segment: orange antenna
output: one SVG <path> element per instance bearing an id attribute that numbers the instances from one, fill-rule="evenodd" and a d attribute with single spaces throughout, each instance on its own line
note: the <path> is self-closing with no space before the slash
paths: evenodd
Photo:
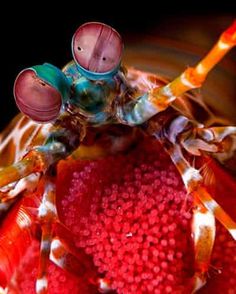
<path id="1" fill-rule="evenodd" d="M 173 81 L 163 87 L 159 88 L 154 88 L 150 93 L 148 99 L 151 103 L 155 105 L 158 110 L 158 112 L 164 110 L 177 97 L 183 94 L 187 91 L 192 89 L 201 87 L 202 84 L 210 71 L 227 53 L 230 49 L 236 45 L 236 19 L 230 27 L 223 32 L 217 42 L 206 56 L 194 67 L 187 68 L 184 72 Z"/>

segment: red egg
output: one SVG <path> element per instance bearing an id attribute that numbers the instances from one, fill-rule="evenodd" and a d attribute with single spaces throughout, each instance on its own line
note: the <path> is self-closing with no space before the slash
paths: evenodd
<path id="1" fill-rule="evenodd" d="M 113 70 L 119 65 L 122 53 L 123 45 L 121 38 L 117 31 L 111 27 L 102 23 L 91 22 L 93 23 L 87 23 L 79 27 L 75 33 L 72 40 L 72 50 L 74 58 L 78 65 L 87 70 L 93 72 L 100 73 L 104 73 L 109 72 Z"/>
<path id="2" fill-rule="evenodd" d="M 14 94 L 17 105 L 21 112 L 35 121 L 42 123 L 46 123 L 52 121 L 57 118 L 61 107 L 62 99 L 60 92 L 49 84 L 45 82 L 39 78 L 34 70 L 30 69 L 26 69 L 21 72 L 16 79 L 14 87 Z"/>

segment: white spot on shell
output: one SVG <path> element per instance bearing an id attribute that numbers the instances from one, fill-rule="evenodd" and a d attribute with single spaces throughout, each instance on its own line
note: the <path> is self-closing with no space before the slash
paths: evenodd
<path id="1" fill-rule="evenodd" d="M 0 285 L 0 294 L 7 294 L 8 293 L 8 289 L 6 288 L 7 289 L 3 289 Z"/>
<path id="2" fill-rule="evenodd" d="M 195 293 L 196 292 L 206 284 L 206 282 L 205 278 L 200 278 L 200 277 L 196 275 L 194 278 L 195 279 L 194 288 L 192 292 L 193 293 Z"/>
<path id="3" fill-rule="evenodd" d="M 46 186 L 43 196 L 42 201 L 38 209 L 38 216 L 41 217 L 45 217 L 49 212 L 54 214 L 56 215 L 57 213 L 55 205 L 50 201 L 48 199 L 48 194 L 50 193 L 54 193 L 55 189 L 55 185 L 50 183 L 49 182 Z"/>
<path id="4" fill-rule="evenodd" d="M 196 86 L 197 85 L 195 85 L 189 81 L 186 77 L 186 75 L 184 72 L 180 77 L 181 81 L 183 84 L 184 85 L 190 88 L 194 89 Z"/>
<path id="5" fill-rule="evenodd" d="M 201 181 L 202 178 L 198 170 L 192 167 L 189 167 L 183 172 L 182 177 L 183 181 L 186 187 L 188 187 L 190 182 L 193 181 Z"/>
<path id="6" fill-rule="evenodd" d="M 215 218 L 212 212 L 208 211 L 207 211 L 203 213 L 199 211 L 194 211 L 193 218 L 193 225 L 192 229 L 194 236 L 194 244 L 197 244 L 201 238 L 202 236 L 202 229 L 204 229 L 208 228 L 208 234 L 211 236 L 209 236 L 212 240 L 212 242 L 214 242 L 215 236 Z M 206 231 L 207 230 L 204 230 L 204 234 Z"/>
<path id="7" fill-rule="evenodd" d="M 99 289 L 101 293 L 106 293 L 110 292 L 111 289 L 109 283 L 104 279 L 99 279 Z"/>
<path id="8" fill-rule="evenodd" d="M 56 258 L 53 252 L 55 250 L 61 247 L 63 247 L 62 243 L 58 239 L 54 239 L 51 244 L 51 248 L 50 255 L 49 257 L 52 262 L 57 265 L 61 268 L 65 267 L 64 266 L 64 260 L 63 256 L 62 258 Z"/>
<path id="9" fill-rule="evenodd" d="M 226 43 L 221 40 L 219 40 L 218 45 L 218 47 L 222 50 L 228 49 L 230 46 L 230 45 Z"/>
<path id="10" fill-rule="evenodd" d="M 200 74 L 205 74 L 206 70 L 204 66 L 200 63 L 199 63 L 196 68 L 196 71 Z"/>
<path id="11" fill-rule="evenodd" d="M 53 239 L 52 243 L 51 244 L 51 249 L 52 251 L 57 249 L 61 247 L 63 247 L 63 246 L 60 240 L 58 239 Z"/>
<path id="12" fill-rule="evenodd" d="M 236 229 L 230 229 L 229 231 L 232 236 L 235 241 L 236 239 Z"/>
<path id="13" fill-rule="evenodd" d="M 36 293 L 39 293 L 45 289 L 47 289 L 48 283 L 47 279 L 45 278 L 47 277 L 42 277 L 44 278 L 37 279 L 36 284 Z"/>

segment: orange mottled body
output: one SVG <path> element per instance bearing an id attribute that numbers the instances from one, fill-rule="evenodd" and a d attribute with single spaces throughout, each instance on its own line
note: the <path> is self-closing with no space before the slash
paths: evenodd
<path id="1" fill-rule="evenodd" d="M 41 145 L 44 143 L 46 138 L 48 134 L 48 128 L 50 128 L 50 125 L 42 125 L 32 121 L 32 120 L 22 114 L 18 114 L 1 134 L 0 137 L 0 149 L 1 153 L 0 162 L 0 168 L 14 163 L 24 156 L 26 153 L 32 146 Z"/>

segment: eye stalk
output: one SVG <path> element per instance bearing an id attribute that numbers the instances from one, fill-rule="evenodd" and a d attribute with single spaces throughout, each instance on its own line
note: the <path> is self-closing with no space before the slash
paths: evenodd
<path id="1" fill-rule="evenodd" d="M 72 52 L 74 59 L 78 66 L 78 70 L 85 76 L 91 79 L 100 79 L 107 78 L 115 74 L 119 67 L 121 59 L 123 49 L 123 45 L 122 40 L 118 32 L 111 27 L 102 23 L 94 22 L 89 22 L 91 23 L 86 23 L 79 27 L 75 33 L 72 40 Z"/>

